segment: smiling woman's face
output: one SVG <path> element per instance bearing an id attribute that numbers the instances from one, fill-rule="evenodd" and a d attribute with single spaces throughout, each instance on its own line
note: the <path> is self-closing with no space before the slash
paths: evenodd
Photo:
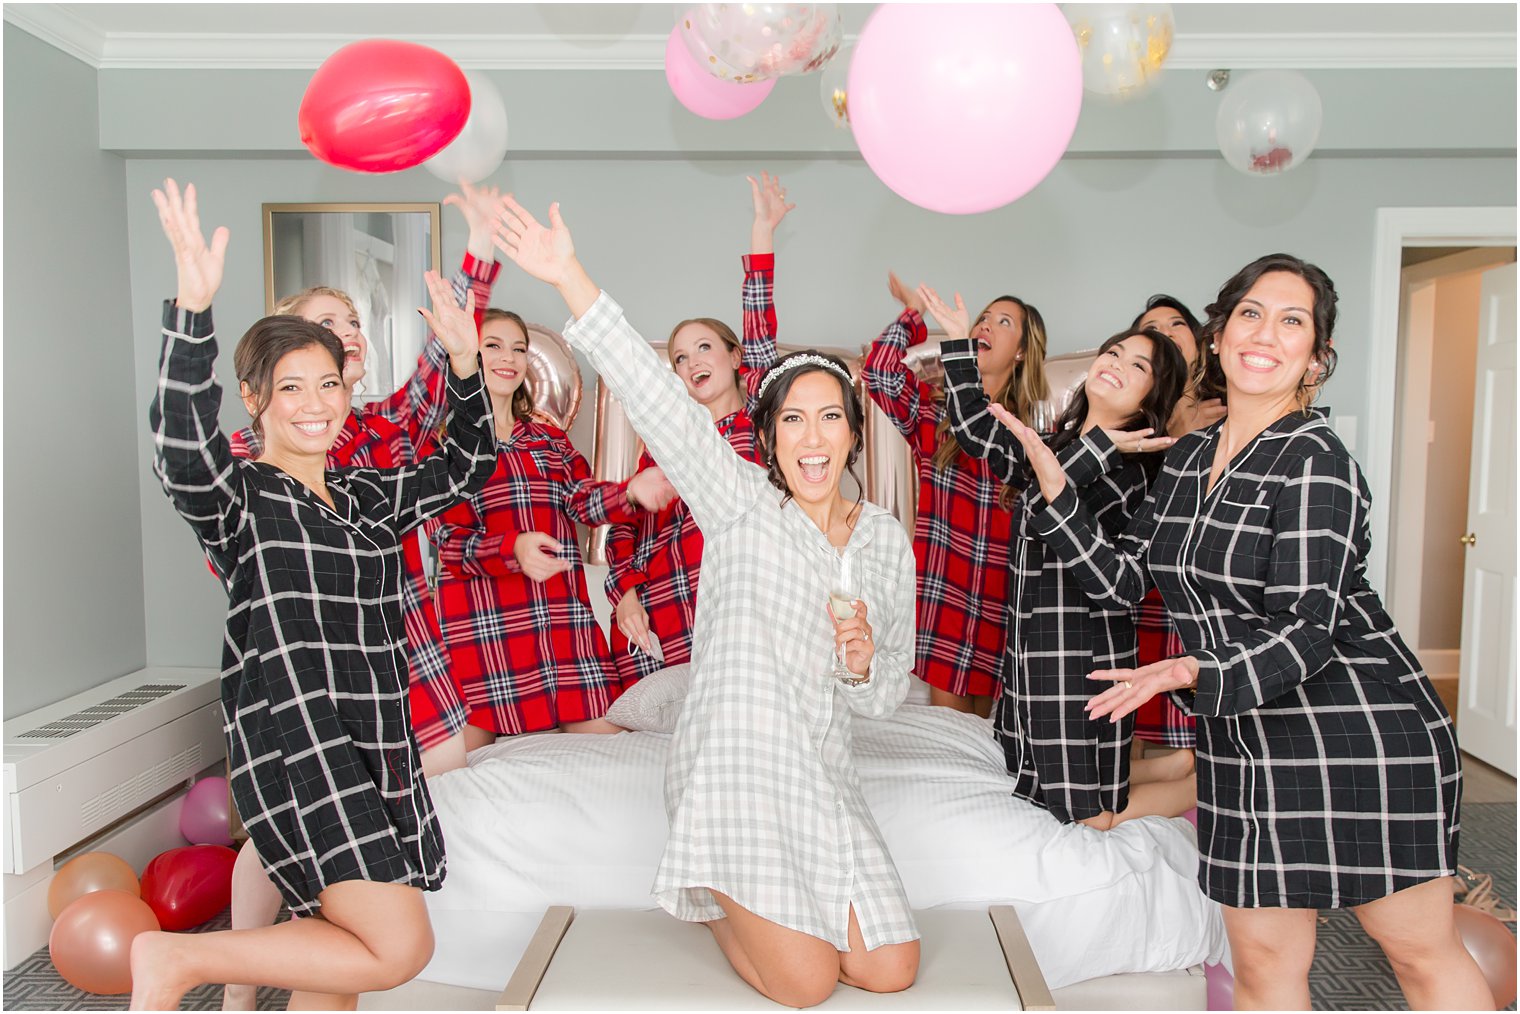
<path id="1" fill-rule="evenodd" d="M 736 390 L 738 369 L 742 358 L 739 350 L 728 347 L 712 328 L 698 321 L 683 325 L 668 342 L 668 352 L 673 368 L 685 385 L 690 396 L 705 406 Z"/>
<path id="2" fill-rule="evenodd" d="M 775 460 L 794 499 L 805 504 L 830 504 L 837 496 L 855 439 L 848 420 L 840 378 L 830 371 L 815 369 L 802 374 L 793 382 L 775 419 Z"/>
<path id="3" fill-rule="evenodd" d="M 1284 270 L 1264 273 L 1235 306 L 1218 339 L 1218 358 L 1227 382 L 1232 405 L 1237 394 L 1291 404 L 1309 370 L 1315 343 L 1314 290 L 1304 278 Z"/>

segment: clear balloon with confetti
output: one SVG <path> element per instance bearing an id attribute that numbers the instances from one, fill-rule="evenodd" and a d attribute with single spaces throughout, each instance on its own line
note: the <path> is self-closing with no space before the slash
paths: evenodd
<path id="1" fill-rule="evenodd" d="M 1172 47 L 1175 28 L 1170 4 L 1066 4 L 1063 9 L 1076 37 L 1081 54 L 1084 89 L 1089 93 L 1120 98 L 1130 98 L 1148 89 L 1158 78 Z"/>
<path id="2" fill-rule="evenodd" d="M 842 40 L 842 25 L 836 4 L 798 4 L 730 3 L 696 5 L 680 14 L 677 27 L 690 52 L 709 73 L 721 79 L 745 83 L 816 71 L 825 65 L 838 50 Z"/>

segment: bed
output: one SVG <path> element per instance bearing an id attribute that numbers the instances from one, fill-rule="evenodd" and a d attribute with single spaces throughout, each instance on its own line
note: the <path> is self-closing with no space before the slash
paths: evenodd
<path id="1" fill-rule="evenodd" d="M 1057 822 L 1046 811 L 1010 796 L 1002 756 L 986 720 L 942 708 L 907 703 L 887 721 L 855 721 L 854 753 L 866 795 L 916 910 L 1015 907 L 1046 980 L 1052 989 L 1123 973 L 1169 972 L 1223 960 L 1226 942 L 1220 912 L 1196 885 L 1197 853 L 1193 828 L 1182 819 L 1144 818 L 1105 833 Z M 469 766 L 430 782 L 445 835 L 449 869 L 443 890 L 426 895 L 437 938 L 436 955 L 420 979 L 483 990 L 502 990 L 548 908 L 567 905 L 583 910 L 648 910 L 657 908 L 649 892 L 667 832 L 662 790 L 668 734 L 630 731 L 614 736 L 531 735 L 505 740 L 471 754 Z"/>

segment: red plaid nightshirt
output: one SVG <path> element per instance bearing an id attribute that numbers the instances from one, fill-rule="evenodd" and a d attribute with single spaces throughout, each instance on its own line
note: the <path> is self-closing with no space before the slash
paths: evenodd
<path id="1" fill-rule="evenodd" d="M 928 338 L 921 316 L 906 309 L 871 346 L 861 373 L 871 398 L 905 437 L 913 452 L 920 479 L 913 545 L 917 562 L 917 654 L 915 672 L 931 685 L 958 695 L 994 696 L 1000 693 L 1006 636 L 1009 553 L 1013 527 L 1012 513 L 998 505 L 1000 486 L 986 462 L 959 451 L 949 466 L 940 470 L 933 465 L 937 426 L 944 411 L 940 394 L 903 363 L 907 348 Z"/>
<path id="2" fill-rule="evenodd" d="M 386 398 L 360 406 L 348 415 L 328 456 L 328 467 L 397 467 L 416 463 L 436 448 L 436 436 L 446 416 L 445 384 L 448 365 L 447 353 L 436 337 L 429 335 L 415 372 L 404 386 Z M 416 534 L 409 535 L 402 540 L 405 569 L 402 580 L 402 609 L 409 665 L 409 708 L 411 725 L 422 751 L 439 745 L 463 727 L 468 712 L 452 678 Z M 456 299 L 463 305 L 467 292 L 474 292 L 477 328 L 488 304 L 501 263 L 480 261 L 466 252 L 461 267 L 451 278 Z M 254 458 L 263 452 L 262 441 L 249 427 L 231 436 L 231 450 L 236 457 Z"/>
<path id="3" fill-rule="evenodd" d="M 1158 590 L 1153 587 L 1134 611 L 1137 640 L 1137 665 L 1142 667 L 1169 658 L 1179 657 L 1188 653 L 1167 614 Z M 1136 710 L 1135 737 L 1170 747 L 1192 749 L 1196 747 L 1195 719 L 1178 708 L 1169 694 L 1158 694 Z"/>
<path id="4" fill-rule="evenodd" d="M 455 680 L 470 711 L 468 723 L 501 734 L 518 734 L 601 717 L 622 689 L 602 630 L 590 607 L 575 526 L 634 520 L 638 516 L 626 497 L 626 483 L 595 483 L 588 464 L 561 429 L 535 419 L 518 420 L 509 440 L 498 442 L 498 466 L 487 488 L 445 512 L 433 537 L 443 566 L 436 593 L 441 626 Z M 544 532 L 563 545 L 561 556 L 575 564 L 571 570 L 537 583 L 524 575 L 513 553 L 516 537 L 530 531 Z"/>
<path id="5" fill-rule="evenodd" d="M 678 498 L 657 514 L 643 513 L 634 524 L 617 524 L 609 527 L 605 551 L 609 570 L 604 587 L 614 610 L 624 595 L 636 588 L 664 657 L 663 663 L 630 643 L 613 618 L 610 631 L 611 649 L 624 687 L 662 667 L 689 662 L 703 538 L 685 504 Z M 777 327 L 773 298 L 774 254 L 750 254 L 743 257 L 744 279 L 742 291 L 743 329 L 741 375 L 751 398 L 765 372 L 777 359 L 776 335 Z M 718 429 L 744 458 L 758 463 L 753 424 L 746 410 L 717 421 Z M 656 465 L 646 451 L 640 458 L 639 470 Z"/>

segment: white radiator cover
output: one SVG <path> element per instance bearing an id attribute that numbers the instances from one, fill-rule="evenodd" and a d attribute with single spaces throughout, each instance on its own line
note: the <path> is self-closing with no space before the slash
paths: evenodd
<path id="1" fill-rule="evenodd" d="M 131 673 L 63 701 L 4 723 L 4 873 L 19 874 L 41 865 L 105 830 L 123 817 L 225 757 L 216 669 L 154 667 Z"/>

